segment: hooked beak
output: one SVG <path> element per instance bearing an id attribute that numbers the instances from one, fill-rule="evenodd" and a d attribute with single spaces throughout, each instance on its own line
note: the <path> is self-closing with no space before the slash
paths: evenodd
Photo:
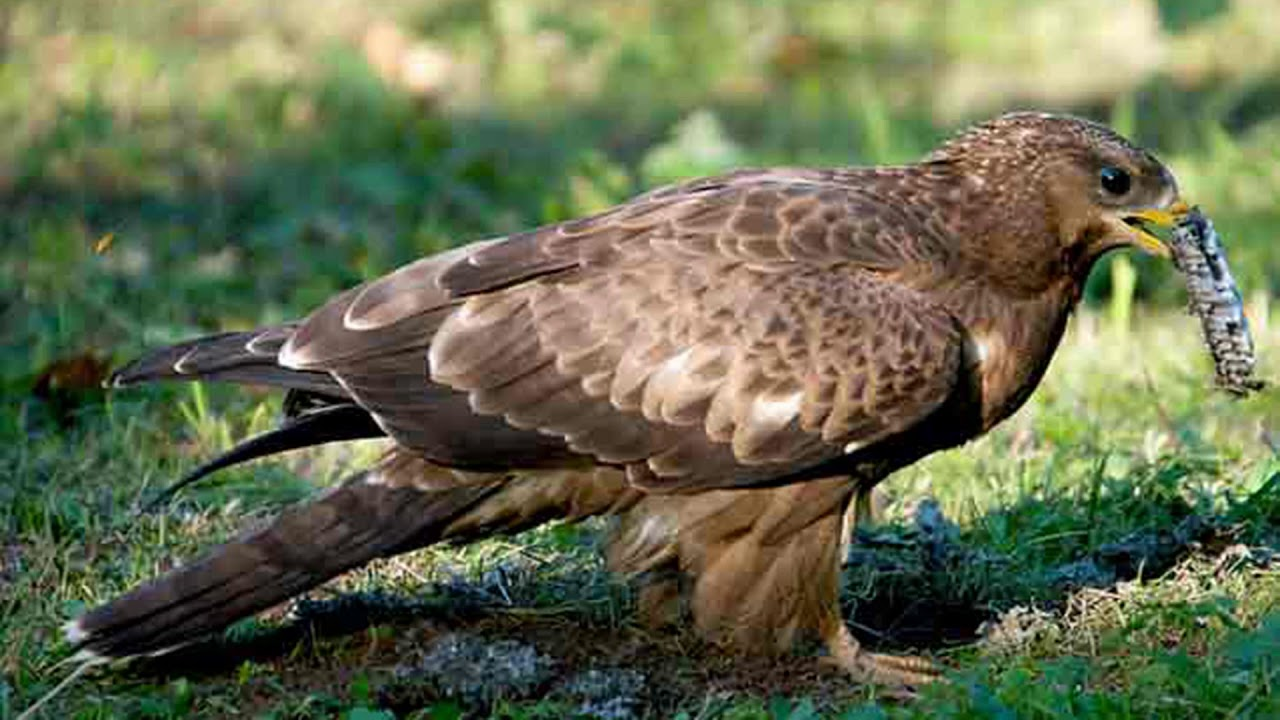
<path id="1" fill-rule="evenodd" d="M 1130 228 L 1134 245 L 1151 254 L 1168 259 L 1171 253 L 1165 241 L 1148 231 L 1147 225 L 1165 228 L 1170 228 L 1177 224 L 1190 210 L 1189 205 L 1181 200 L 1176 200 L 1164 209 L 1147 209 L 1126 214 L 1122 219 Z"/>

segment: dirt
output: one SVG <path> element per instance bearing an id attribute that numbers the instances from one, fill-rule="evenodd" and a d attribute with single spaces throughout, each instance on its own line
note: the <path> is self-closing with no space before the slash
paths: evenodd
<path id="1" fill-rule="evenodd" d="M 866 692 L 837 670 L 818 661 L 816 655 L 803 653 L 775 658 L 746 657 L 731 654 L 680 631 L 653 632 L 634 627 L 584 627 L 577 618 L 501 614 L 484 619 L 466 630 L 489 643 L 509 642 L 514 637 L 549 660 L 554 668 L 546 683 L 527 696 L 567 700 L 581 711 L 603 716 L 600 710 L 608 709 L 613 717 L 667 716 L 709 696 L 749 695 L 808 695 L 829 703 L 861 696 Z M 411 632 L 412 643 L 430 643 L 431 627 L 421 626 Z"/>
<path id="2" fill-rule="evenodd" d="M 467 706 L 488 706 L 505 698 L 526 698 L 546 687 L 554 676 L 555 660 L 539 652 L 533 645 L 510 639 L 488 639 L 477 634 L 450 632 L 438 637 L 412 655 L 418 655 L 411 663 L 399 665 L 396 672 L 397 680 L 407 685 L 421 687 L 432 695 L 455 699 Z"/>
<path id="3" fill-rule="evenodd" d="M 683 630 L 652 631 L 634 626 L 594 622 L 574 612 L 544 613 L 533 610 L 439 611 L 406 600 L 397 611 L 402 617 L 390 621 L 387 607 L 363 606 L 352 596 L 301 621 L 245 639 L 212 641 L 189 646 L 158 659 L 134 662 L 130 674 L 147 682 L 187 676 L 214 693 L 214 679 L 231 675 L 248 660 L 261 664 L 248 681 L 239 683 L 237 704 L 255 712 L 268 711 L 284 697 L 299 697 L 316 692 L 340 695 L 361 674 L 367 676 L 379 706 L 403 714 L 442 700 L 454 700 L 472 715 L 482 716 L 494 702 L 545 699 L 562 700 L 586 715 L 617 718 L 666 717 L 680 709 L 695 709 L 706 698 L 736 695 L 808 695 L 824 706 L 865 696 L 867 691 L 810 652 L 774 658 L 731 655 Z M 385 632 L 357 632 L 376 618 Z"/>
<path id="4" fill-rule="evenodd" d="M 819 659 L 820 647 L 772 658 L 734 655 L 702 641 L 687 629 L 650 630 L 631 623 L 625 607 L 620 613 L 591 611 L 589 602 L 568 601 L 552 607 L 494 603 L 482 579 L 476 587 L 432 586 L 430 594 L 416 597 L 364 593 L 296 603 L 292 620 L 279 627 L 189 646 L 160 658 L 131 666 L 138 678 L 177 677 L 205 678 L 206 692 L 225 692 L 245 660 L 266 666 L 236 686 L 237 704 L 265 712 L 286 698 L 315 693 L 341 696 L 358 676 L 365 675 L 377 705 L 403 714 L 445 699 L 455 702 L 477 717 L 499 701 L 551 699 L 562 702 L 584 714 L 610 718 L 666 717 L 681 709 L 695 712 L 705 700 L 738 694 L 807 696 L 821 707 L 845 703 L 871 692 Z M 974 642 L 985 622 L 990 635 L 997 612 L 981 597 L 966 597 L 942 583 L 950 567 L 979 561 L 976 550 L 960 544 L 953 526 L 927 506 L 915 528 L 903 535 L 883 534 L 862 537 L 849 558 L 848 576 L 869 569 L 877 580 L 866 598 L 845 593 L 842 604 L 856 636 L 871 648 L 892 651 L 932 649 Z M 1063 588 L 1112 583 L 1145 568 L 1158 568 L 1213 539 L 1212 525 L 1189 519 L 1171 531 L 1130 536 L 1059 569 Z M 1008 637 L 1021 637 L 1032 631 L 1006 617 L 998 619 Z M 505 595 L 524 596 L 523 583 L 503 577 Z"/>

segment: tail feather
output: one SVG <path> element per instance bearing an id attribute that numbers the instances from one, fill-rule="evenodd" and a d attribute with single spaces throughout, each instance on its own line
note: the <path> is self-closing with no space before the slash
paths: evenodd
<path id="1" fill-rule="evenodd" d="M 202 337 L 153 350 L 127 364 L 112 374 L 111 385 L 121 387 L 161 379 L 193 378 L 199 376 L 201 369 L 205 372 L 248 364 L 259 364 L 271 358 L 267 355 L 251 352 L 247 346 L 260 333 L 254 332 L 226 332 Z M 197 364 L 193 361 L 198 357 L 203 357 L 203 361 Z"/>
<path id="2" fill-rule="evenodd" d="M 418 486 L 425 471 L 423 462 L 386 462 L 356 475 L 316 500 L 287 509 L 270 524 L 214 549 L 209 554 L 80 617 L 68 630 L 69 639 L 90 654 L 114 658 L 161 652 L 222 629 L 241 618 L 275 605 L 377 557 L 438 541 L 450 523 L 494 491 L 494 485 L 466 485 L 424 490 Z"/>
<path id="3" fill-rule="evenodd" d="M 253 459 L 287 451 L 336 441 L 381 437 L 386 435 L 367 411 L 352 403 L 346 390 L 327 372 L 293 370 L 277 363 L 280 350 L 294 333 L 297 325 L 285 324 L 244 332 L 231 332 L 212 335 L 154 350 L 117 370 L 109 381 L 110 386 L 119 387 L 160 380 L 209 380 L 287 388 L 285 419 L 281 427 L 242 442 L 228 452 L 202 465 L 163 491 L 148 507 L 156 507 L 179 490 L 218 470 Z"/>
<path id="4" fill-rule="evenodd" d="M 147 509 L 152 509 L 162 504 L 182 489 L 217 471 L 251 460 L 296 449 L 341 441 L 382 437 L 384 433 L 367 411 L 353 404 L 345 403 L 323 407 L 290 417 L 280 427 L 245 440 L 221 455 L 199 466 L 177 481 L 167 487 L 148 504 Z"/>
<path id="5" fill-rule="evenodd" d="M 296 326 L 287 324 L 245 332 L 229 332 L 204 337 L 152 351 L 116 371 L 109 381 L 110 386 L 121 387 L 158 380 L 211 380 L 289 388 L 346 397 L 346 393 L 331 375 L 325 372 L 295 370 L 278 365 L 277 358 L 280 350 L 294 331 Z"/>

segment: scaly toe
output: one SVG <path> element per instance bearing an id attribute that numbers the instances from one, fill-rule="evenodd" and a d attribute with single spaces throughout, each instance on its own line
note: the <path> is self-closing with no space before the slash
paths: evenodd
<path id="1" fill-rule="evenodd" d="M 873 653 L 864 651 L 846 628 L 842 627 L 828 639 L 829 656 L 825 660 L 843 669 L 858 681 L 872 683 L 890 689 L 908 690 L 935 682 L 944 681 L 944 668 L 923 657 Z"/>
<path id="2" fill-rule="evenodd" d="M 858 665 L 864 672 L 868 680 L 885 686 L 897 686 L 918 687 L 943 680 L 943 668 L 923 657 L 915 656 L 883 654 L 864 652 L 858 658 Z"/>

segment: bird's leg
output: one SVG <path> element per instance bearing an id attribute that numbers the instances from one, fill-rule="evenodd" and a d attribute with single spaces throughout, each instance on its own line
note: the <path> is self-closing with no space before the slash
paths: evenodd
<path id="1" fill-rule="evenodd" d="M 798 638 L 816 636 L 826 641 L 829 661 L 858 680 L 904 690 L 935 679 L 940 673 L 925 659 L 873 654 L 862 650 L 844 625 L 839 602 L 843 550 L 856 522 L 868 515 L 872 483 L 842 475 L 774 488 L 714 491 L 690 496 L 648 496 L 630 509 L 610 539 L 610 566 L 619 571 L 644 574 L 643 581 L 661 580 L 667 570 L 686 574 L 689 611 L 703 637 L 741 650 L 768 653 L 791 650 Z M 641 601 L 648 607 L 663 605 L 668 588 L 653 586 Z"/>
<path id="2" fill-rule="evenodd" d="M 829 653 L 825 660 L 843 669 L 858 681 L 894 688 L 906 688 L 917 687 L 941 679 L 942 669 L 928 659 L 916 656 L 873 653 L 862 648 L 838 613 L 826 634 L 825 640 Z M 846 518 L 841 549 L 837 557 L 837 567 L 847 555 L 847 546 L 854 538 L 857 527 L 871 520 L 873 483 L 860 483 Z"/>

